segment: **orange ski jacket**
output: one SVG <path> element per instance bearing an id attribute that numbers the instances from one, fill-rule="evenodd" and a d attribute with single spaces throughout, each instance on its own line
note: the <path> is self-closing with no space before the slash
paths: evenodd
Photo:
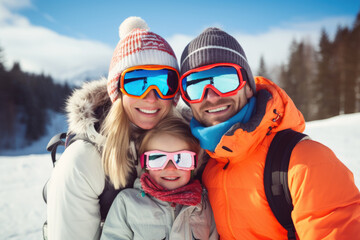
<path id="1" fill-rule="evenodd" d="M 236 123 L 221 139 L 214 152 L 208 152 L 211 158 L 208 162 L 202 176 L 203 182 L 208 190 L 210 202 L 212 206 L 218 231 L 222 239 L 287 239 L 286 230 L 278 223 L 269 206 L 265 194 L 263 180 L 263 175 L 266 157 L 269 146 L 276 132 L 289 128 L 302 132 L 305 127 L 304 118 L 284 91 L 272 82 L 262 77 L 256 77 L 257 95 L 256 113 L 247 124 Z M 288 174 L 288 183 L 294 207 L 292 217 L 299 239 L 304 240 L 327 239 L 353 239 L 360 236 L 360 194 L 354 182 L 353 174 L 342 163 L 328 147 L 307 138 L 296 145 L 290 159 Z"/>

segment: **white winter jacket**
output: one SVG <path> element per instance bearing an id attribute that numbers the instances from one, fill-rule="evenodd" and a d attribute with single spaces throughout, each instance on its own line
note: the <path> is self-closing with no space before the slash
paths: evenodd
<path id="1" fill-rule="evenodd" d="M 169 239 L 187 240 L 194 239 L 209 239 L 213 240 L 218 239 L 218 236 L 212 211 L 205 190 L 203 193 L 202 202 L 195 206 L 190 206 L 176 205 L 175 209 L 169 202 L 162 201 L 143 192 L 141 188 L 140 180 L 136 179 L 133 189 L 126 189 L 120 192 L 115 199 L 111 207 L 105 222 L 102 233 L 101 240 L 138 239 L 156 240 Z"/>
<path id="2" fill-rule="evenodd" d="M 92 143 L 81 140 L 77 140 L 68 147 L 57 162 L 47 186 L 47 219 L 48 227 L 47 234 L 49 240 L 86 240 L 99 239 L 101 232 L 101 219 L 100 212 L 99 195 L 103 192 L 105 184 L 105 175 L 102 167 L 100 150 L 105 138 L 99 134 L 95 129 L 95 125 L 100 123 L 105 116 L 111 103 L 107 93 L 106 84 L 106 79 L 99 81 L 94 81 L 86 84 L 80 89 L 75 91 L 69 99 L 67 103 L 67 107 L 69 126 L 69 132 L 85 136 Z"/>
<path id="3" fill-rule="evenodd" d="M 105 184 L 105 177 L 101 163 L 101 156 L 95 147 L 90 143 L 81 140 L 77 140 L 66 149 L 54 169 L 50 180 L 48 184 L 47 205 L 48 240 L 73 239 L 99 239 L 101 231 L 100 225 L 101 219 L 100 213 L 99 196 L 103 191 Z"/>

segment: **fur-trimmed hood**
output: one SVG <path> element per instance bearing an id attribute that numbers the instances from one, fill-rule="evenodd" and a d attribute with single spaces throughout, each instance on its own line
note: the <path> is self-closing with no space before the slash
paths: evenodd
<path id="1" fill-rule="evenodd" d="M 69 132 L 79 135 L 84 135 L 88 137 L 88 139 L 98 145 L 102 145 L 104 140 L 103 136 L 99 134 L 99 130 L 101 126 L 103 120 L 108 112 L 111 105 L 111 101 L 107 92 L 107 81 L 104 77 L 102 79 L 94 81 L 84 83 L 81 88 L 75 90 L 72 95 L 68 99 L 66 105 L 66 109 L 68 120 L 69 128 Z"/>

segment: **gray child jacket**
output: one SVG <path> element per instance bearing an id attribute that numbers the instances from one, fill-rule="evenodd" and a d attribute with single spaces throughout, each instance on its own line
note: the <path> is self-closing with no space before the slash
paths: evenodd
<path id="1" fill-rule="evenodd" d="M 204 189 L 201 202 L 195 206 L 187 206 L 178 204 L 173 208 L 169 202 L 162 201 L 154 197 L 144 193 L 141 188 L 140 179 L 135 179 L 134 188 L 130 189 L 125 189 L 118 194 L 113 203 L 108 214 L 102 231 L 101 240 L 138 239 L 174 240 L 177 239 L 181 240 L 200 239 L 219 239 L 211 207 L 207 197 L 206 189 Z"/>

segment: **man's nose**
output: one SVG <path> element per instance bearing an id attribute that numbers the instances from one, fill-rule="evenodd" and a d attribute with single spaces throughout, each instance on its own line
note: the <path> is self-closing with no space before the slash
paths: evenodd
<path id="1" fill-rule="evenodd" d="M 222 96 L 220 96 L 213 90 L 214 89 L 209 88 L 208 88 L 204 91 L 206 91 L 204 96 L 204 100 L 211 101 L 209 102 L 216 101 Z"/>

